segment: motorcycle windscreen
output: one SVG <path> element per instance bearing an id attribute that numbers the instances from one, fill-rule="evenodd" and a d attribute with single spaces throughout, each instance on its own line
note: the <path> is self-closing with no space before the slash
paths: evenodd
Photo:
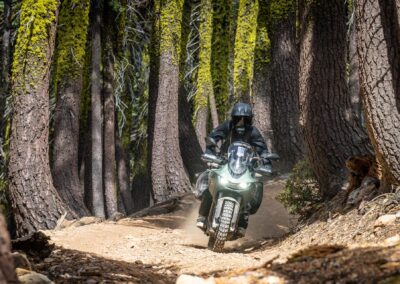
<path id="1" fill-rule="evenodd" d="M 228 152 L 228 165 L 229 169 L 233 175 L 239 175 L 239 176 L 246 172 L 249 162 L 251 154 L 251 149 L 248 144 L 240 143 L 234 143 L 229 147 Z"/>

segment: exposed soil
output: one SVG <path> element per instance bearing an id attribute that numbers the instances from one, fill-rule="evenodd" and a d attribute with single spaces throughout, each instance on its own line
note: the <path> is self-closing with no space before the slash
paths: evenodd
<path id="1" fill-rule="evenodd" d="M 246 238 L 233 242 L 228 242 L 224 253 L 215 253 L 207 249 L 207 237 L 195 225 L 198 203 L 192 196 L 183 197 L 173 212 L 159 215 L 137 218 L 125 218 L 118 221 L 109 221 L 81 226 L 72 225 L 64 229 L 45 232 L 57 247 L 49 257 L 34 264 L 34 270 L 47 275 L 57 283 L 69 283 L 73 282 L 88 283 L 174 283 L 179 274 L 202 275 L 205 279 L 212 275 L 219 278 L 220 283 L 269 283 L 264 277 L 274 275 L 285 281 L 299 281 L 314 282 L 318 279 L 326 281 L 334 279 L 347 279 L 351 282 L 362 278 L 364 274 L 348 270 L 350 260 L 357 265 L 357 260 L 381 259 L 377 266 L 368 270 L 380 280 L 400 273 L 400 256 L 396 247 L 381 246 L 377 249 L 376 245 L 400 232 L 400 222 L 384 227 L 374 227 L 373 222 L 381 212 L 376 210 L 360 216 L 356 209 L 346 214 L 337 214 L 327 219 L 315 220 L 310 224 L 304 224 L 301 230 L 294 234 L 287 236 L 295 221 L 275 199 L 276 194 L 282 189 L 284 181 L 279 179 L 265 184 L 263 203 L 257 214 L 250 217 L 250 222 Z M 293 253 L 314 244 L 311 250 L 301 253 L 289 261 L 290 263 L 282 265 Z M 247 278 L 252 277 L 252 282 L 242 282 L 244 270 Z M 229 277 L 239 277 L 239 282 L 226 282 Z M 389 208 L 394 212 L 400 211 L 400 206 L 396 205 Z M 336 246 L 317 246 L 327 244 Z M 381 266 L 391 262 L 389 266 Z"/>

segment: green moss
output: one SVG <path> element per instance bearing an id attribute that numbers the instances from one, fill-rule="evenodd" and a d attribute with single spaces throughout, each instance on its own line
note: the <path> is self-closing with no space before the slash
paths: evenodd
<path id="1" fill-rule="evenodd" d="M 253 76 L 253 67 L 255 47 L 256 44 L 257 18 L 259 6 L 257 0 L 240 0 L 239 7 L 238 21 L 237 26 L 235 42 L 234 69 L 234 100 L 236 101 L 240 100 L 249 101 L 251 94 L 251 83 Z"/>
<path id="2" fill-rule="evenodd" d="M 296 1 L 294 0 L 271 0 L 270 3 L 270 24 L 274 25 L 276 23 L 282 20 L 287 18 L 289 14 L 294 13 L 296 8 Z"/>
<path id="3" fill-rule="evenodd" d="M 230 45 L 230 36 L 228 31 L 230 20 L 230 1 L 226 0 L 213 0 L 213 20 L 212 25 L 213 29 L 212 40 L 211 69 L 214 91 L 219 117 L 224 119 L 229 107 L 228 104 L 228 69 Z"/>
<path id="4" fill-rule="evenodd" d="M 38 83 L 43 81 L 43 75 L 47 70 L 49 63 L 47 58 L 49 47 L 48 43 L 50 36 L 54 36 L 51 31 L 54 29 L 58 4 L 58 0 L 24 0 L 21 7 L 20 18 L 20 24 L 13 57 L 12 76 L 14 83 L 14 93 L 25 93 L 25 89 L 30 82 Z M 24 74 L 29 74 L 29 78 L 25 78 Z"/>
<path id="5" fill-rule="evenodd" d="M 195 97 L 195 109 L 196 111 L 201 108 L 208 107 L 208 97 L 211 91 L 212 93 L 213 91 L 212 79 L 211 74 L 211 50 L 212 28 L 212 5 L 211 0 L 203 0 L 201 3 L 201 17 L 199 30 L 200 38 L 199 64 L 198 68 L 197 81 L 197 91 Z"/>
<path id="6" fill-rule="evenodd" d="M 255 51 L 254 66 L 254 70 L 259 70 L 265 65 L 270 63 L 270 52 L 271 44 L 268 33 L 267 29 L 268 15 L 268 9 L 267 5 L 265 1 L 261 1 L 259 5 L 259 11 L 257 21 L 257 34 Z"/>
<path id="7" fill-rule="evenodd" d="M 160 21 L 159 19 L 160 27 L 160 53 L 170 53 L 172 58 L 172 64 L 179 64 L 180 47 L 181 31 L 181 25 L 183 6 L 184 0 L 163 0 L 160 6 Z"/>
<path id="8" fill-rule="evenodd" d="M 87 32 L 89 20 L 89 16 L 90 0 L 64 0 L 62 3 L 59 18 L 59 27 L 57 33 L 56 63 L 55 72 L 55 84 L 57 85 L 70 79 L 76 79 L 81 76 L 83 67 L 85 63 Z"/>

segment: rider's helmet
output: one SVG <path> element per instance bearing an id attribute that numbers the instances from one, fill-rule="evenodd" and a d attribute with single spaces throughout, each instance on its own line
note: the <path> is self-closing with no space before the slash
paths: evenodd
<path id="1" fill-rule="evenodd" d="M 231 113 L 231 117 L 232 125 L 235 130 L 238 134 L 244 134 L 245 130 L 246 127 L 251 126 L 252 122 L 253 115 L 251 106 L 249 104 L 240 102 L 236 103 L 232 109 Z"/>

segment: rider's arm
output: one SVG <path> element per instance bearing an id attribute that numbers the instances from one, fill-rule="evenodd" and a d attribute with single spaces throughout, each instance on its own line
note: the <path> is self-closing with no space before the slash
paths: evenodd
<path id="1" fill-rule="evenodd" d="M 225 140 L 229 133 L 230 121 L 228 120 L 218 126 L 214 129 L 212 131 L 208 136 L 208 137 L 213 139 L 216 143 L 222 140 Z M 214 144 L 206 142 L 206 153 L 215 154 L 216 150 L 216 146 Z"/>

